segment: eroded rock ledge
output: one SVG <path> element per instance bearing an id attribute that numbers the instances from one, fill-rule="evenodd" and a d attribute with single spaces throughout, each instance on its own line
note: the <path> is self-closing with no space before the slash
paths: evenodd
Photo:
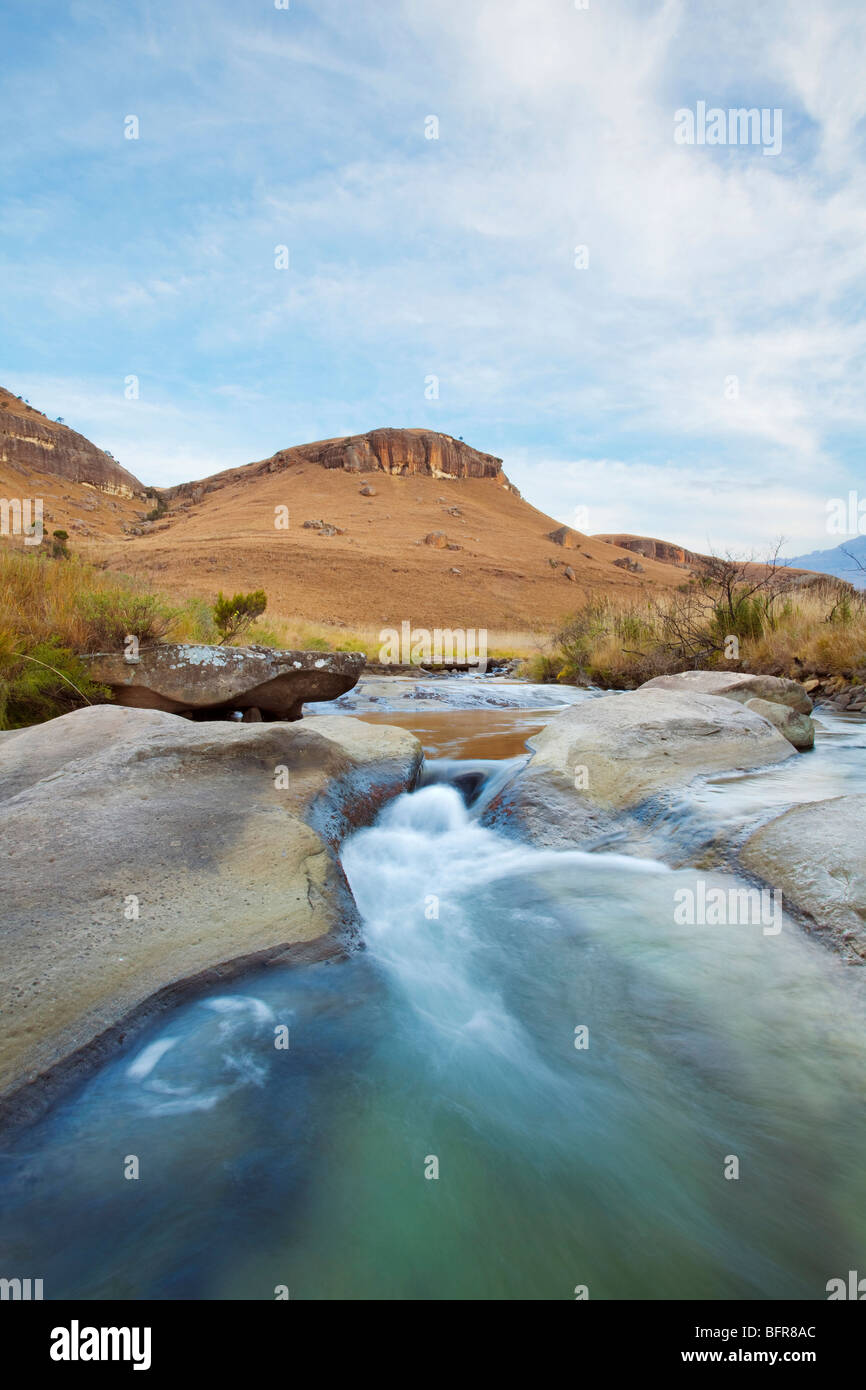
<path id="1" fill-rule="evenodd" d="M 128 662 L 122 652 L 98 653 L 86 658 L 94 679 L 110 687 L 118 705 L 217 719 L 228 717 L 233 711 L 258 711 L 264 719 L 299 720 L 304 702 L 332 700 L 354 687 L 367 661 L 363 653 L 278 650 L 262 647 L 232 647 L 164 643 L 141 649 L 138 662 Z"/>
<path id="2" fill-rule="evenodd" d="M 343 717 L 249 725 L 233 722 L 192 723 L 165 712 L 94 705 L 0 740 L 0 817 L 4 848 L 0 878 L 3 906 L 0 940 L 4 963 L 0 1002 L 4 1023 L 0 1044 L 0 1119 L 35 1117 L 76 1074 L 115 1051 L 123 1040 L 194 985 L 212 983 L 256 962 L 325 956 L 343 950 L 358 928 L 356 908 L 335 852 L 341 836 L 372 819 L 384 801 L 415 784 L 422 747 L 409 732 Z"/>

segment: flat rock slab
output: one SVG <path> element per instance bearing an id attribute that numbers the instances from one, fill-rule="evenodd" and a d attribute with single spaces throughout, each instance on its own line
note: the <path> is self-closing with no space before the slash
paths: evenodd
<path id="1" fill-rule="evenodd" d="M 854 794 L 799 806 L 768 822 L 751 835 L 740 854 L 743 865 L 782 893 L 783 900 L 808 915 L 819 932 L 826 933 L 845 955 L 860 962 L 866 955 L 866 795 Z"/>
<path id="2" fill-rule="evenodd" d="M 333 953 L 356 931 L 357 911 L 334 849 L 340 834 L 369 822 L 386 799 L 413 785 L 421 760 L 421 745 L 409 732 L 338 717 L 288 723 L 191 722 L 163 712 L 94 705 L 0 740 L 0 799 L 3 980 L 0 986 L 0 1113 L 37 1113 L 67 1078 L 114 1047 L 164 997 L 193 981 L 210 982 L 251 963 L 297 952 Z"/>
<path id="3" fill-rule="evenodd" d="M 693 670 L 654 678 L 642 685 L 639 690 L 665 690 L 722 696 L 743 703 L 755 698 L 785 705 L 802 714 L 809 714 L 813 706 L 808 694 L 798 682 L 784 678 L 739 672 Z"/>
<path id="4" fill-rule="evenodd" d="M 304 702 L 333 700 L 355 686 L 367 660 L 363 653 L 280 650 L 261 647 L 233 647 L 164 643 L 141 649 L 137 663 L 126 660 L 122 652 L 98 653 L 86 657 L 93 679 L 110 687 L 118 705 L 181 714 L 204 714 L 217 718 L 248 709 L 258 709 L 267 719 L 299 719 Z"/>

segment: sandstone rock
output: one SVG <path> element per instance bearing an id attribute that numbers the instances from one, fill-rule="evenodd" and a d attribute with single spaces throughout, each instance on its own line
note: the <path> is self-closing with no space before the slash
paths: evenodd
<path id="1" fill-rule="evenodd" d="M 740 853 L 745 866 L 780 892 L 787 906 L 793 906 L 809 917 L 818 931 L 829 933 L 830 940 L 847 955 L 859 961 L 866 957 L 866 837 L 862 831 L 866 820 L 866 794 L 857 794 L 801 805 L 771 820 L 752 834 Z"/>
<path id="2" fill-rule="evenodd" d="M 593 829 L 609 824 L 609 812 L 630 810 L 653 797 L 681 787 L 700 775 L 764 766 L 795 756 L 793 747 L 766 719 L 737 703 L 710 695 L 643 689 L 634 693 L 589 699 L 560 714 L 528 742 L 534 752 L 530 762 L 491 805 L 491 820 L 512 823 L 534 838 L 548 844 L 577 842 Z"/>
<path id="3" fill-rule="evenodd" d="M 448 544 L 446 534 L 440 531 L 429 533 L 424 537 L 424 544 L 439 549 L 446 548 Z"/>
<path id="4" fill-rule="evenodd" d="M 581 534 L 566 526 L 563 526 L 547 534 L 547 538 L 556 544 L 569 549 L 579 548 L 583 538 Z"/>
<path id="5" fill-rule="evenodd" d="M 110 456 L 86 438 L 63 424 L 49 419 L 17 399 L 12 393 L 0 387 L 0 462 L 11 463 L 20 468 L 32 467 L 80 483 L 88 483 L 105 492 L 132 497 L 145 495 L 145 486 Z"/>
<path id="6" fill-rule="evenodd" d="M 576 574 L 571 566 L 565 566 L 563 570 L 563 575 L 565 579 L 572 582 L 576 582 Z"/>
<path id="7" fill-rule="evenodd" d="M 745 701 L 745 707 L 751 709 L 770 721 L 797 750 L 804 751 L 812 749 L 814 745 L 815 733 L 814 724 L 808 715 L 800 714 L 789 706 L 759 698 L 752 698 Z"/>
<path id="8" fill-rule="evenodd" d="M 656 677 L 640 686 L 640 690 L 690 691 L 718 695 L 744 703 L 753 697 L 786 705 L 800 713 L 807 714 L 812 711 L 812 702 L 802 686 L 796 681 L 764 675 L 735 672 L 693 670 L 671 675 Z"/>
<path id="9" fill-rule="evenodd" d="M 614 559 L 612 563 L 617 567 L 622 568 L 635 573 L 645 573 L 644 567 L 638 562 L 628 557 Z"/>
<path id="10" fill-rule="evenodd" d="M 369 485 L 364 485 L 360 490 L 359 495 L 367 497 L 372 497 L 377 495 L 376 489 Z"/>
<path id="11" fill-rule="evenodd" d="M 692 565 L 700 565 L 707 557 L 667 542 L 648 537 L 636 536 L 628 534 L 596 534 L 594 539 L 618 546 L 659 562 L 680 567 Z"/>
<path id="12" fill-rule="evenodd" d="M 304 702 L 331 700 L 355 686 L 366 661 L 363 653 L 328 653 L 270 649 L 261 647 L 229 647 L 165 643 L 141 649 L 139 662 L 127 662 L 122 653 L 98 653 L 85 658 L 96 681 L 109 686 L 118 704 L 173 713 L 199 714 L 208 717 L 226 717 L 234 711 L 256 708 L 268 719 L 299 719 Z"/>
<path id="13" fill-rule="evenodd" d="M 104 1055 L 192 982 L 212 983 L 251 963 L 305 952 L 320 956 L 338 951 L 356 930 L 356 910 L 334 849 L 346 831 L 369 821 L 385 799 L 412 785 L 422 756 L 418 741 L 405 731 L 334 716 L 289 724 L 191 723 L 166 713 L 95 705 L 0 739 L 0 816 L 5 851 L 0 862 L 3 1032 L 0 1041 L 0 1113 L 35 1113 L 89 1058 Z"/>

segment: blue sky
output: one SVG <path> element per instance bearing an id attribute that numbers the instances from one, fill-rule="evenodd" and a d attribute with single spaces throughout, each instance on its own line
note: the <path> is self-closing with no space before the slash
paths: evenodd
<path id="1" fill-rule="evenodd" d="M 267 456 L 283 446 L 388 425 L 431 426 L 503 457 L 508 474 L 534 504 L 565 522 L 586 506 L 589 531 L 627 530 L 669 538 L 699 549 L 761 551 L 785 534 L 790 554 L 840 543 L 825 529 L 826 499 L 866 485 L 863 467 L 866 228 L 864 178 L 866 9 L 859 0 L 803 5 L 784 0 L 727 0 L 723 6 L 660 0 L 494 0 L 292 0 L 287 11 L 266 0 L 5 0 L 0 11 L 0 277 L 0 382 L 94 439 L 146 482 L 166 485 Z M 674 111 L 701 102 L 782 110 L 782 153 L 767 158 L 759 146 L 683 146 L 674 141 Z M 289 247 L 289 269 L 275 268 L 275 247 Z M 124 138 L 127 116 L 139 118 L 139 139 Z M 139 399 L 124 398 L 129 375 L 140 380 Z M 588 266 L 575 268 L 575 246 L 588 247 Z M 424 138 L 430 115 L 439 119 L 439 139 Z M 429 376 L 439 378 L 438 400 L 425 393 Z"/>

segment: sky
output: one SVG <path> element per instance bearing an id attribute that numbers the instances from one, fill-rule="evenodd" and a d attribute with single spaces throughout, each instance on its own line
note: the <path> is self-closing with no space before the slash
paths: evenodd
<path id="1" fill-rule="evenodd" d="M 166 486 L 264 457 L 290 445 L 392 425 L 437 428 L 503 458 L 506 473 L 536 507 L 585 531 L 651 534 L 702 550 L 763 555 L 784 535 L 788 555 L 840 544 L 827 530 L 827 501 L 866 487 L 863 468 L 866 247 L 865 7 L 861 0 L 724 0 L 287 0 L 41 0 L 4 0 L 0 12 L 0 383 L 90 437 L 146 483 Z M 684 110 L 698 114 L 755 107 L 777 123 L 782 148 L 766 154 L 769 143 L 681 143 Z"/>

